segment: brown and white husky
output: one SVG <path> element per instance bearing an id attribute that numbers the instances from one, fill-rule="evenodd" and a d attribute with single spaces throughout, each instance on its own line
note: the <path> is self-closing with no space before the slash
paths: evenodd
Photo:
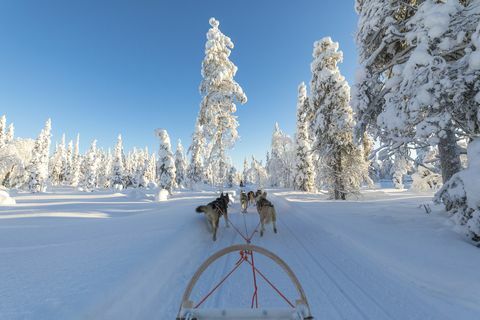
<path id="1" fill-rule="evenodd" d="M 248 204 L 248 200 L 247 193 L 246 193 L 242 190 L 240 194 L 241 208 L 242 213 L 246 213 L 247 211 Z"/>
<path id="2" fill-rule="evenodd" d="M 262 237 L 265 230 L 265 224 L 273 223 L 273 229 L 274 233 L 277 233 L 276 222 L 276 212 L 274 206 L 270 201 L 266 199 L 267 193 L 264 191 L 262 192 L 259 190 L 256 195 L 256 205 L 260 218 L 261 227 L 260 234 Z"/>

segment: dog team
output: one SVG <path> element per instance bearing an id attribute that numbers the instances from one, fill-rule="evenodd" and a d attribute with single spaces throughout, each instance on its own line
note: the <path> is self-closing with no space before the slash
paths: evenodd
<path id="1" fill-rule="evenodd" d="M 274 205 L 267 199 L 267 192 L 258 189 L 257 192 L 250 191 L 247 193 L 242 190 L 240 194 L 241 206 L 242 213 L 246 213 L 248 205 L 255 205 L 259 215 L 261 228 L 260 229 L 260 236 L 263 236 L 266 224 L 272 223 L 274 233 L 277 233 L 276 222 L 276 213 Z M 227 227 L 229 227 L 228 210 L 228 206 L 230 199 L 228 193 L 222 193 L 218 198 L 206 205 L 203 205 L 196 208 L 196 212 L 201 213 L 203 212 L 211 228 L 213 235 L 213 241 L 215 241 L 220 219 L 223 215 Z"/>

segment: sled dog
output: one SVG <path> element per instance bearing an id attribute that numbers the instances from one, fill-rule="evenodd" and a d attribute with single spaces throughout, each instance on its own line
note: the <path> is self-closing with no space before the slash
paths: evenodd
<path id="1" fill-rule="evenodd" d="M 260 218 L 261 227 L 260 234 L 262 237 L 265 230 L 265 224 L 273 223 L 273 229 L 274 233 L 277 233 L 276 222 L 276 212 L 274 206 L 270 201 L 266 199 L 267 193 L 258 189 L 256 196 L 256 205 Z"/>
<path id="2" fill-rule="evenodd" d="M 255 193 L 253 191 L 249 191 L 247 195 L 248 197 L 248 204 L 251 205 L 255 205 Z"/>
<path id="3" fill-rule="evenodd" d="M 213 234 L 213 241 L 216 241 L 216 235 L 220 219 L 223 214 L 227 227 L 229 227 L 228 218 L 228 211 L 229 195 L 222 192 L 219 198 L 211 202 L 206 205 L 200 206 L 196 208 L 196 212 L 199 213 L 203 212 L 209 223 L 211 227 Z"/>
<path id="4" fill-rule="evenodd" d="M 246 193 L 243 191 L 242 190 L 240 194 L 241 206 L 241 211 L 244 213 L 248 212 L 247 211 L 248 201 L 247 193 Z"/>

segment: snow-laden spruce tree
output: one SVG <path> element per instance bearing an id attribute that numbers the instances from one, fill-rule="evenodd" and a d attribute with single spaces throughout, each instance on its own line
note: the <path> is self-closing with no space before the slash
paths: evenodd
<path id="1" fill-rule="evenodd" d="M 81 180 L 81 171 L 82 157 L 80 154 L 79 148 L 80 138 L 79 134 L 77 134 L 76 140 L 72 157 L 72 162 L 70 175 L 68 178 L 69 182 L 71 186 L 76 187 L 78 186 Z"/>
<path id="2" fill-rule="evenodd" d="M 175 155 L 176 180 L 176 185 L 180 188 L 185 188 L 187 185 L 187 170 L 188 166 L 186 157 L 183 146 L 180 139 L 179 139 L 177 143 Z"/>
<path id="3" fill-rule="evenodd" d="M 202 63 L 202 75 L 203 79 L 200 86 L 200 92 L 203 98 L 200 106 L 199 119 L 199 125 L 203 126 L 203 131 L 210 147 L 210 151 L 206 158 L 213 170 L 213 179 L 217 184 L 221 185 L 225 182 L 228 163 L 226 151 L 232 147 L 238 138 L 238 134 L 237 130 L 238 124 L 235 114 L 236 110 L 236 103 L 244 104 L 248 99 L 239 84 L 233 79 L 238 69 L 229 59 L 230 53 L 234 46 L 230 38 L 224 35 L 219 29 L 219 23 L 215 18 L 211 18 L 209 22 L 211 26 L 207 34 L 207 41 L 205 45 L 205 57 Z"/>
<path id="4" fill-rule="evenodd" d="M 32 157 L 28 166 L 27 171 L 28 176 L 26 184 L 29 191 L 32 192 L 45 192 L 47 187 L 47 182 L 49 170 L 48 166 L 49 164 L 49 157 L 51 138 L 51 120 L 49 119 L 45 122 L 45 126 L 40 133 L 36 140 L 32 153 Z"/>
<path id="5" fill-rule="evenodd" d="M 321 159 L 326 183 L 334 199 L 346 199 L 347 195 L 358 192 L 360 186 L 366 175 L 367 169 L 362 149 L 353 143 L 353 111 L 349 104 L 350 100 L 350 89 L 345 79 L 341 74 L 337 65 L 343 58 L 342 52 L 338 50 L 338 43 L 332 41 L 329 36 L 314 43 L 313 60 L 311 67 L 312 74 L 311 87 L 311 107 L 313 115 L 315 134 L 315 142 L 314 147 Z"/>
<path id="6" fill-rule="evenodd" d="M 62 184 L 65 179 L 64 173 L 65 174 L 67 162 L 67 153 L 65 141 L 65 134 L 63 134 L 61 140 L 59 144 L 57 144 L 56 149 L 54 153 L 51 158 L 50 165 L 50 181 L 54 186 Z"/>
<path id="7" fill-rule="evenodd" d="M 243 166 L 242 177 L 243 183 L 246 187 L 246 185 L 251 182 L 249 180 L 248 182 L 248 177 L 249 165 L 246 158 L 244 158 Z"/>
<path id="8" fill-rule="evenodd" d="M 7 128 L 5 135 L 4 143 L 7 144 L 12 143 L 14 139 L 14 124 L 12 123 L 11 122 Z"/>
<path id="9" fill-rule="evenodd" d="M 275 124 L 271 142 L 271 149 L 269 161 L 267 164 L 267 170 L 269 174 L 270 185 L 274 187 L 281 187 L 288 188 L 293 186 L 295 163 L 295 147 L 291 138 L 280 129 L 278 123 Z"/>
<path id="10" fill-rule="evenodd" d="M 391 175 L 392 173 L 392 180 L 393 184 L 396 189 L 404 189 L 403 178 L 407 173 L 408 169 L 408 162 L 406 154 L 405 156 L 406 151 L 405 150 L 401 150 L 394 153 L 395 158 L 394 160 Z"/>
<path id="11" fill-rule="evenodd" d="M 97 178 L 97 185 L 99 188 L 106 189 L 111 186 L 110 178 L 111 180 L 111 173 L 113 158 L 110 148 L 106 153 L 103 149 L 98 149 L 97 152 L 98 163 Z"/>
<path id="12" fill-rule="evenodd" d="M 74 141 L 70 140 L 66 148 L 66 166 L 65 166 L 63 175 L 64 177 L 64 182 L 66 185 L 70 185 L 70 178 L 72 173 L 73 157 L 73 142 Z"/>
<path id="13" fill-rule="evenodd" d="M 294 189 L 310 192 L 313 192 L 315 188 L 315 168 L 313 162 L 312 155 L 311 140 L 309 137 L 309 124 L 307 118 L 307 114 L 309 107 L 309 103 L 307 95 L 307 90 L 303 81 L 298 87 L 297 110 L 296 141 L 296 152 Z"/>
<path id="14" fill-rule="evenodd" d="M 0 148 L 4 147 L 4 146 L 6 142 L 5 140 L 6 136 L 5 129 L 6 131 L 6 116 L 4 115 L 3 114 L 0 118 Z"/>
<path id="15" fill-rule="evenodd" d="M 124 160 L 123 143 L 121 134 L 119 134 L 117 140 L 117 144 L 116 144 L 113 157 L 111 173 L 112 175 L 110 179 L 111 187 L 117 190 L 122 190 L 124 187 Z"/>
<path id="16" fill-rule="evenodd" d="M 156 129 L 155 133 L 160 140 L 160 144 L 158 154 L 157 171 L 157 175 L 159 183 L 160 188 L 165 189 L 171 194 L 175 186 L 176 172 L 174 156 L 172 152 L 170 140 L 168 133 L 165 129 Z"/>
<path id="17" fill-rule="evenodd" d="M 205 146 L 206 142 L 205 137 L 203 131 L 203 127 L 199 123 L 199 119 L 197 119 L 194 133 L 192 137 L 192 143 L 189 148 L 189 151 L 191 155 L 191 160 L 188 167 L 187 174 L 187 178 L 191 185 L 192 186 L 203 181 L 205 176 L 204 173 L 204 168 Z"/>
<path id="18" fill-rule="evenodd" d="M 85 156 L 83 163 L 83 170 L 84 172 L 82 184 L 83 191 L 91 192 L 94 191 L 97 186 L 97 174 L 99 162 L 97 148 L 96 143 L 98 142 L 95 140 L 93 140 L 90 147 Z"/>

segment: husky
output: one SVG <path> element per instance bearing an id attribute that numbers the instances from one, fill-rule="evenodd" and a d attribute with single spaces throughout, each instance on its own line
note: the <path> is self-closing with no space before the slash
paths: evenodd
<path id="1" fill-rule="evenodd" d="M 248 200 L 247 193 L 246 193 L 242 190 L 240 194 L 241 205 L 241 209 L 242 213 L 246 213 L 247 212 Z"/>
<path id="2" fill-rule="evenodd" d="M 259 213 L 261 226 L 260 235 L 262 237 L 265 230 L 265 224 L 273 223 L 273 229 L 274 233 L 277 233 L 276 222 L 276 212 L 274 206 L 270 201 L 266 199 L 267 193 L 264 191 L 258 190 L 256 194 L 256 205 L 258 213 Z"/>
<path id="3" fill-rule="evenodd" d="M 255 193 L 253 191 L 249 191 L 247 195 L 248 197 L 248 204 L 255 205 Z"/>
<path id="4" fill-rule="evenodd" d="M 220 219 L 223 214 L 226 224 L 226 226 L 229 227 L 228 218 L 228 204 L 230 199 L 229 195 L 222 192 L 220 197 L 206 205 L 200 206 L 196 208 L 196 212 L 199 213 L 203 212 L 205 215 L 210 225 L 213 232 L 213 241 L 216 241 L 216 235 Z"/>

